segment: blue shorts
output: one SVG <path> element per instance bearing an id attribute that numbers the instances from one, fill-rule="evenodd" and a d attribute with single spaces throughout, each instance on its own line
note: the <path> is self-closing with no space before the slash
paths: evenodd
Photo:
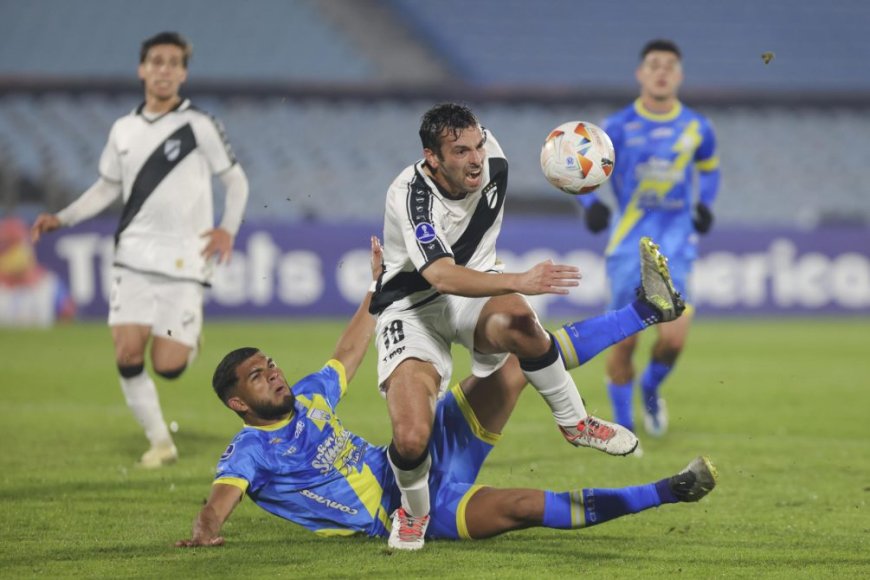
<path id="1" fill-rule="evenodd" d="M 465 509 L 470 498 L 482 487 L 474 483 L 484 462 L 500 435 L 486 431 L 480 424 L 459 386 L 455 385 L 447 391 L 437 405 L 430 450 L 432 457 L 432 466 L 429 479 L 431 508 L 430 523 L 426 534 L 426 538 L 470 539 L 465 521 Z"/>
<path id="2" fill-rule="evenodd" d="M 619 256 L 607 258 L 606 265 L 611 297 L 611 301 L 608 310 L 616 310 L 631 304 L 636 298 L 636 288 L 640 286 L 641 280 L 639 257 L 635 256 Z M 690 302 L 687 285 L 689 275 L 691 271 L 692 261 L 681 259 L 669 259 L 668 264 L 672 280 L 677 291 L 681 293 L 686 303 Z"/>

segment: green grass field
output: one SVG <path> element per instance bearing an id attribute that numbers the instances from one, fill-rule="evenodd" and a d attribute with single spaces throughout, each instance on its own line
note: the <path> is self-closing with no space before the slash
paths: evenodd
<path id="1" fill-rule="evenodd" d="M 674 473 L 698 453 L 710 454 L 720 469 L 720 487 L 700 504 L 668 506 L 581 531 L 527 530 L 480 542 L 430 542 L 422 553 L 390 553 L 382 539 L 321 539 L 244 501 L 223 530 L 228 543 L 222 548 L 179 550 L 171 543 L 189 535 L 190 525 L 209 490 L 216 460 L 241 424 L 237 417 L 221 405 L 209 387 L 212 368 L 226 351 L 242 345 L 262 347 L 279 361 L 290 380 L 318 368 L 328 357 L 342 327 L 340 323 L 207 323 L 203 355 L 177 383 L 158 382 L 166 418 L 177 422 L 180 462 L 161 471 L 147 472 L 132 467 L 147 443 L 124 403 L 116 378 L 108 329 L 102 324 L 79 324 L 47 331 L 0 331 L 2 397 L 0 424 L 3 446 L 0 516 L 0 575 L 5 578 L 39 576 L 138 577 L 459 577 L 463 578 L 596 577 L 870 577 L 870 331 L 870 319 L 696 322 L 685 356 L 665 387 L 671 413 L 671 431 L 662 441 L 643 438 L 644 458 L 615 458 L 565 445 L 538 395 L 527 390 L 502 440 L 484 468 L 479 482 L 504 487 L 541 487 L 558 490 L 646 483 Z M 375 443 L 385 443 L 390 435 L 385 406 L 376 391 L 373 359 L 370 355 L 340 408 L 346 426 Z M 601 358 L 574 372 L 591 411 L 609 417 Z M 458 352 L 457 372 L 467 373 L 466 354 Z"/>

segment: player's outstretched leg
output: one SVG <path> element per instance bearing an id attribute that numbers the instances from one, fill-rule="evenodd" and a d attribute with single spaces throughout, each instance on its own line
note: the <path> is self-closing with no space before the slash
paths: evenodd
<path id="1" fill-rule="evenodd" d="M 702 456 L 693 460 L 684 470 L 673 476 L 649 484 L 616 488 L 586 488 L 562 492 L 540 490 L 483 488 L 473 495 L 467 505 L 466 514 L 467 529 L 471 538 L 488 538 L 508 531 L 532 527 L 545 527 L 557 529 L 575 529 L 588 527 L 671 503 L 697 502 L 711 492 L 716 485 L 717 471 L 710 459 Z"/>
<path id="2" fill-rule="evenodd" d="M 553 333 L 557 345 L 566 368 L 570 370 L 587 362 L 607 348 L 637 333 L 651 325 L 670 321 L 679 317 L 685 309 L 685 302 L 673 286 L 666 258 L 660 251 L 658 246 L 648 237 L 643 237 L 639 245 L 641 270 L 640 275 L 641 284 L 636 290 L 637 298 L 634 302 L 622 308 L 601 315 L 567 324 Z"/>

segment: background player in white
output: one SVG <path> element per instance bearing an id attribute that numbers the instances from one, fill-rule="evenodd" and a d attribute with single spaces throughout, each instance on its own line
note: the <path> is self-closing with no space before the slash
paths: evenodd
<path id="1" fill-rule="evenodd" d="M 418 549 L 422 544 L 430 507 L 428 477 L 431 461 L 427 447 L 431 438 L 436 398 L 447 387 L 452 375 L 451 343 L 461 343 L 472 353 L 472 372 L 484 378 L 501 368 L 511 352 L 518 357 L 527 380 L 543 395 L 568 442 L 597 448 L 618 456 L 632 453 L 638 441 L 630 431 L 588 416 L 573 380 L 564 367 L 554 340 L 543 328 L 523 295 L 566 294 L 568 288 L 579 284 L 578 268 L 544 262 L 520 274 L 502 274 L 494 248 L 501 226 L 507 183 L 507 162 L 497 142 L 467 107 L 450 103 L 437 105 L 424 114 L 420 129 L 424 159 L 405 169 L 394 181 L 387 194 L 384 235 L 384 269 L 372 301 L 371 312 L 377 313 L 378 381 L 386 396 L 394 436 L 388 456 L 402 495 L 402 508 L 395 511 L 389 545 L 401 549 Z"/>
<path id="2" fill-rule="evenodd" d="M 143 84 L 145 100 L 136 110 L 115 121 L 99 163 L 100 179 L 74 202 L 56 214 L 40 214 L 32 227 L 32 239 L 63 226 L 71 226 L 99 213 L 121 194 L 125 206 L 116 232 L 109 319 L 122 388 L 128 405 L 145 431 L 151 446 L 140 459 L 142 467 L 153 468 L 177 460 L 177 451 L 162 415 L 155 383 L 144 369 L 146 347 L 150 339 L 153 371 L 169 380 L 179 377 L 196 352 L 202 325 L 203 287 L 209 284 L 214 256 L 220 263 L 229 259 L 234 238 L 241 223 L 248 194 L 247 178 L 235 159 L 218 122 L 180 96 L 179 89 L 187 77 L 187 68 L 192 46 L 177 32 L 162 32 L 142 42 L 138 75 Z M 219 176 L 227 191 L 221 226 L 215 228 L 211 183 L 212 174 Z"/>

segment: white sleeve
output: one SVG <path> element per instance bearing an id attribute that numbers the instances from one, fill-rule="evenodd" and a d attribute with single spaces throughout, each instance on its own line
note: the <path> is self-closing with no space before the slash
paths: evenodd
<path id="1" fill-rule="evenodd" d="M 207 160 L 213 174 L 222 174 L 236 164 L 236 160 L 228 141 L 222 125 L 216 118 L 204 113 L 200 123 L 194 125 L 197 132 L 197 145 Z"/>
<path id="2" fill-rule="evenodd" d="M 241 224 L 249 192 L 248 180 L 241 166 L 237 163 L 219 175 L 226 190 L 225 205 L 220 227 L 226 230 L 235 236 Z"/>
<path id="3" fill-rule="evenodd" d="M 72 226 L 98 214 L 110 205 L 114 199 L 118 197 L 122 190 L 121 183 L 109 181 L 102 176 L 75 201 L 56 214 L 63 226 Z"/>
<path id="4" fill-rule="evenodd" d="M 99 172 L 101 177 L 107 181 L 120 183 L 122 179 L 120 156 L 114 140 L 116 123 L 111 130 L 106 144 L 101 155 L 99 162 Z"/>

